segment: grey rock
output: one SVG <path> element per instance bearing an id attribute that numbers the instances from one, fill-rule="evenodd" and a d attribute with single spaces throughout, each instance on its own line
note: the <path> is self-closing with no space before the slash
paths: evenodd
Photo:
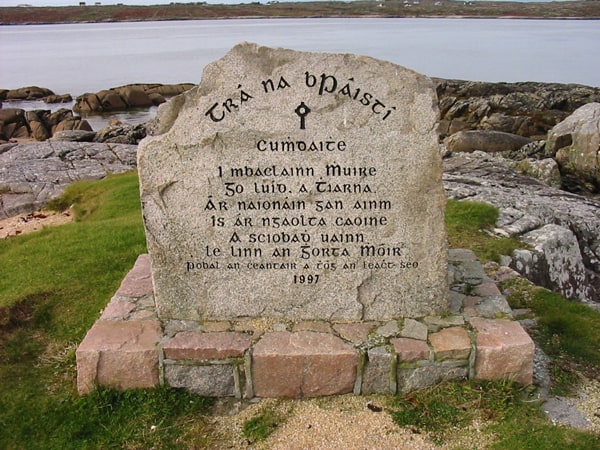
<path id="1" fill-rule="evenodd" d="M 191 365 L 170 365 L 165 365 L 165 379 L 169 386 L 176 387 L 186 388 L 199 395 L 213 397 L 228 397 L 236 395 L 236 389 L 233 370 L 237 370 L 226 364 L 220 365 L 193 366 Z"/>
<path id="2" fill-rule="evenodd" d="M 484 202 L 497 207 L 501 213 L 496 226 L 508 236 L 519 236 L 550 224 L 556 224 L 569 230 L 574 234 L 584 267 L 585 281 L 580 287 L 590 294 L 586 297 L 595 302 L 600 301 L 600 201 L 556 189 L 543 184 L 536 180 L 519 174 L 509 168 L 509 163 L 504 159 L 480 152 L 475 152 L 470 154 L 455 154 L 443 160 L 444 164 L 444 184 L 448 198 Z M 574 266 L 576 271 L 581 270 L 581 266 Z M 572 277 L 577 277 L 581 274 L 573 273 Z M 450 253 L 450 263 L 452 263 L 452 253 Z M 552 289 L 551 285 L 545 286 Z"/>
<path id="3" fill-rule="evenodd" d="M 441 161 L 435 129 L 438 105 L 430 79 L 391 63 L 357 55 L 296 52 L 244 43 L 233 48 L 227 55 L 205 67 L 200 85 L 159 110 L 157 130 L 160 134 L 142 140 L 139 150 L 139 168 L 142 204 L 152 262 L 157 304 L 161 318 L 227 320 L 240 317 L 268 317 L 278 319 L 355 321 L 360 320 L 388 321 L 397 317 L 419 317 L 447 310 L 446 238 L 443 229 L 443 190 L 441 184 Z M 274 199 L 288 198 L 305 202 L 307 211 L 318 207 L 317 177 L 323 176 L 331 165 L 368 163 L 373 169 L 367 189 L 381 198 L 392 198 L 394 206 L 385 213 L 393 227 L 369 229 L 371 244 L 391 246 L 402 241 L 402 258 L 411 259 L 412 270 L 402 270 L 399 264 L 384 271 L 361 263 L 364 255 L 373 251 L 349 244 L 346 250 L 347 270 L 334 271 L 301 264 L 301 247 L 294 242 L 288 260 L 319 275 L 319 285 L 312 289 L 290 279 L 287 273 L 264 270 L 230 272 L 237 263 L 245 264 L 248 255 L 238 253 L 231 239 L 246 242 L 251 228 L 240 230 L 233 215 L 241 211 L 250 224 L 266 224 L 266 212 L 246 207 L 250 199 L 264 201 L 266 190 L 257 190 L 260 179 L 249 177 L 237 179 L 243 192 L 232 199 L 222 183 L 245 164 L 260 167 L 280 166 L 284 160 L 309 166 L 316 172 L 291 178 Z M 348 93 L 352 83 L 397 104 L 389 116 L 377 106 L 369 108 Z M 223 227 L 214 227 L 204 220 L 207 202 L 218 201 L 230 206 L 223 213 Z M 262 263 L 280 252 L 275 240 L 260 242 L 251 260 Z M 319 233 L 339 233 L 334 211 L 319 211 Z M 212 271 L 195 271 L 208 243 L 219 255 Z M 223 102 L 233 95 L 229 86 L 237 86 L 240 108 L 221 116 Z M 326 136 L 345 149 L 316 151 L 317 141 Z M 352 202 L 373 198 L 358 191 L 343 197 Z M 343 79 L 334 90 L 325 94 L 323 82 Z M 305 231 L 313 244 L 318 238 L 316 226 Z M 304 232 L 302 227 L 293 224 L 285 232 Z M 279 145 L 282 152 L 269 150 L 264 145 Z M 220 169 L 224 172 L 218 181 L 214 178 Z M 190 193 L 199 200 L 190 203 Z M 345 152 L 346 141 L 353 145 Z M 310 110 L 310 123 L 304 121 Z"/>
<path id="4" fill-rule="evenodd" d="M 549 287 L 567 298 L 587 302 L 592 301 L 592 289 L 588 282 L 581 252 L 575 235 L 567 228 L 553 224 L 549 224 L 521 236 L 522 240 L 531 246 L 531 250 L 520 250 L 515 253 L 512 267 L 537 284 Z"/>
<path id="5" fill-rule="evenodd" d="M 433 386 L 443 381 L 461 379 L 467 379 L 469 370 L 467 367 L 448 367 L 441 364 L 436 364 L 425 367 L 408 368 L 399 367 L 397 376 L 398 380 L 398 388 L 399 392 L 405 393 Z"/>
<path id="6" fill-rule="evenodd" d="M 577 408 L 573 399 L 558 396 L 548 399 L 542 406 L 542 408 L 554 424 L 561 424 L 584 430 L 588 430 L 592 428 L 592 424 L 581 411 Z"/>
<path id="7" fill-rule="evenodd" d="M 377 329 L 376 332 L 379 335 L 388 338 L 397 335 L 400 331 L 397 321 L 391 321 L 386 323 L 382 326 Z"/>
<path id="8" fill-rule="evenodd" d="M 404 320 L 404 322 L 401 334 L 402 337 L 415 339 L 425 341 L 427 340 L 428 333 L 428 329 L 426 325 L 419 321 L 412 319 L 408 318 Z"/>
<path id="9" fill-rule="evenodd" d="M 392 375 L 393 361 L 391 352 L 386 347 L 380 346 L 368 350 L 368 362 L 364 370 L 363 376 L 361 394 L 395 394 L 395 383 L 392 382 Z"/>
<path id="10" fill-rule="evenodd" d="M 127 144 L 136 145 L 147 135 L 146 126 L 143 124 L 134 125 L 122 124 L 120 125 L 114 125 L 98 130 L 95 134 L 94 141 L 98 142 Z"/>
<path id="11" fill-rule="evenodd" d="M 136 168 L 136 146 L 117 144 L 105 144 L 76 142 L 47 141 L 43 142 L 15 145 L 0 153 L 0 219 L 41 209 L 49 200 L 61 194 L 65 187 L 75 181 L 83 179 L 100 179 L 111 173 L 120 173 Z"/>

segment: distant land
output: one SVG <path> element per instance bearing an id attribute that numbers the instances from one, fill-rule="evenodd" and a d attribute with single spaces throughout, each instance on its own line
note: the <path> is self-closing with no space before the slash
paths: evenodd
<path id="1" fill-rule="evenodd" d="M 96 5 L 94 1 L 77 6 L 53 7 L 34 7 L 30 6 L 8 7 L 0 7 L 0 24 L 35 24 L 175 20 L 223 19 L 230 18 L 283 18 L 356 17 L 417 17 L 532 18 L 558 19 L 565 18 L 600 19 L 600 0 L 522 3 L 516 2 L 430 0 L 386 0 L 388 1 L 318 2 L 278 2 L 241 4 L 235 5 L 196 3 L 174 3 L 163 5 L 143 6 L 121 5 Z"/>

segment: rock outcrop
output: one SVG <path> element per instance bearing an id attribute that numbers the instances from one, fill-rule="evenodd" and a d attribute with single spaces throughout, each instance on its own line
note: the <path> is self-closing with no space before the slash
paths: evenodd
<path id="1" fill-rule="evenodd" d="M 68 130 L 79 130 L 92 131 L 91 127 L 87 121 L 79 117 L 75 116 L 71 110 L 63 108 L 53 112 L 49 110 L 40 110 L 26 111 L 22 109 L 10 108 L 0 109 L 0 143 L 18 139 L 32 139 L 38 141 L 42 141 L 51 137 L 58 132 Z"/>
<path id="2" fill-rule="evenodd" d="M 0 89 L 0 101 L 29 100 L 35 100 L 56 95 L 51 89 L 35 86 L 29 86 L 16 89 L 9 90 L 5 89 Z"/>
<path id="3" fill-rule="evenodd" d="M 13 144 L 14 143 L 0 145 L 0 219 L 39 210 L 51 199 L 59 195 L 65 187 L 75 181 L 83 179 L 100 179 L 111 173 L 120 173 L 136 168 L 136 146 L 120 144 L 112 144 L 46 141 L 41 143 Z"/>
<path id="4" fill-rule="evenodd" d="M 511 267 L 538 284 L 560 293 L 567 298 L 587 302 L 600 302 L 600 201 L 547 186 L 531 178 L 518 174 L 510 168 L 511 162 L 503 158 L 480 152 L 452 154 L 444 159 L 444 184 L 448 198 L 484 202 L 496 207 L 501 211 L 496 230 L 502 235 L 520 237 L 530 247 L 512 255 Z"/>
<path id="5" fill-rule="evenodd" d="M 464 130 L 491 130 L 509 133 L 533 139 L 545 139 L 547 132 L 581 106 L 593 102 L 600 102 L 600 88 L 573 84 L 527 82 L 517 83 L 498 83 L 436 79 L 440 111 L 440 133 L 442 138 Z"/>
<path id="6" fill-rule="evenodd" d="M 184 83 L 172 85 L 150 84 L 135 84 L 112 88 L 107 90 L 103 90 L 96 93 L 87 93 L 77 97 L 73 110 L 78 113 L 83 114 L 108 112 L 125 110 L 133 108 L 140 108 L 159 105 L 165 102 L 166 98 L 174 96 L 192 88 L 195 84 Z"/>

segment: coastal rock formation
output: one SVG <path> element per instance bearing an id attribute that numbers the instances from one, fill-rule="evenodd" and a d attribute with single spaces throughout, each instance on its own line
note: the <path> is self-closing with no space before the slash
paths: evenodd
<path id="1" fill-rule="evenodd" d="M 600 188 L 600 103 L 589 103 L 577 109 L 573 114 L 550 130 L 545 148 L 546 154 L 555 158 L 559 165 L 567 190 L 591 193 L 599 192 Z"/>
<path id="2" fill-rule="evenodd" d="M 167 98 L 181 93 L 192 88 L 195 84 L 184 83 L 172 85 L 150 84 L 135 84 L 112 88 L 107 90 L 103 90 L 96 93 L 87 93 L 77 97 L 73 110 L 80 114 L 108 112 L 126 110 L 132 108 L 140 108 L 144 107 L 155 106 L 165 102 Z"/>
<path id="3" fill-rule="evenodd" d="M 26 111 L 22 109 L 7 108 L 5 109 L 0 109 L 0 143 L 18 139 L 31 139 L 39 141 L 45 140 L 53 136 L 57 132 L 68 130 L 81 130 L 92 131 L 91 127 L 87 121 L 78 117 L 74 116 L 71 110 L 63 108 L 53 112 L 49 110 L 40 110 Z"/>
<path id="4" fill-rule="evenodd" d="M 59 195 L 65 187 L 75 181 L 83 179 L 103 179 L 107 174 L 124 172 L 136 168 L 136 146 L 120 144 L 109 144 L 56 141 L 47 141 L 42 143 L 12 144 L 14 143 L 0 145 L 0 219 L 39 210 L 51 199 Z"/>
<path id="5" fill-rule="evenodd" d="M 520 237 L 531 245 L 530 249 L 513 255 L 512 267 L 534 282 L 560 293 L 567 298 L 588 302 L 600 302 L 600 201 L 547 186 L 531 178 L 519 174 L 511 169 L 511 162 L 500 157 L 477 151 L 472 153 L 456 153 L 444 158 L 444 184 L 447 197 L 453 199 L 478 201 L 493 205 L 500 210 L 497 232 L 502 235 Z"/>
<path id="6" fill-rule="evenodd" d="M 547 132 L 581 106 L 591 102 L 600 102 L 600 87 L 593 87 L 571 84 L 527 82 L 515 83 L 499 83 L 436 79 L 440 111 L 440 123 L 439 130 L 442 138 L 463 130 L 491 130 L 500 131 L 534 139 L 545 139 Z"/>
<path id="7" fill-rule="evenodd" d="M 36 86 L 29 86 L 16 89 L 9 90 L 5 89 L 0 89 L 0 101 L 23 100 L 31 100 L 42 99 L 49 96 L 53 96 L 56 94 L 54 92 L 47 88 L 40 87 Z"/>

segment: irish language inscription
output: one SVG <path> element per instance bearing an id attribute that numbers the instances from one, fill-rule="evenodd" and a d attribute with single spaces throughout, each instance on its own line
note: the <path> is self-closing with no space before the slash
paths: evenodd
<path id="1" fill-rule="evenodd" d="M 187 96 L 170 131 L 141 145 L 139 156 L 142 202 L 159 312 L 165 317 L 181 319 L 271 317 L 295 319 L 366 320 L 421 315 L 445 309 L 445 244 L 441 166 L 435 143 L 435 96 L 430 80 L 398 66 L 366 58 L 276 50 L 243 44 L 206 69 L 201 85 Z"/>

